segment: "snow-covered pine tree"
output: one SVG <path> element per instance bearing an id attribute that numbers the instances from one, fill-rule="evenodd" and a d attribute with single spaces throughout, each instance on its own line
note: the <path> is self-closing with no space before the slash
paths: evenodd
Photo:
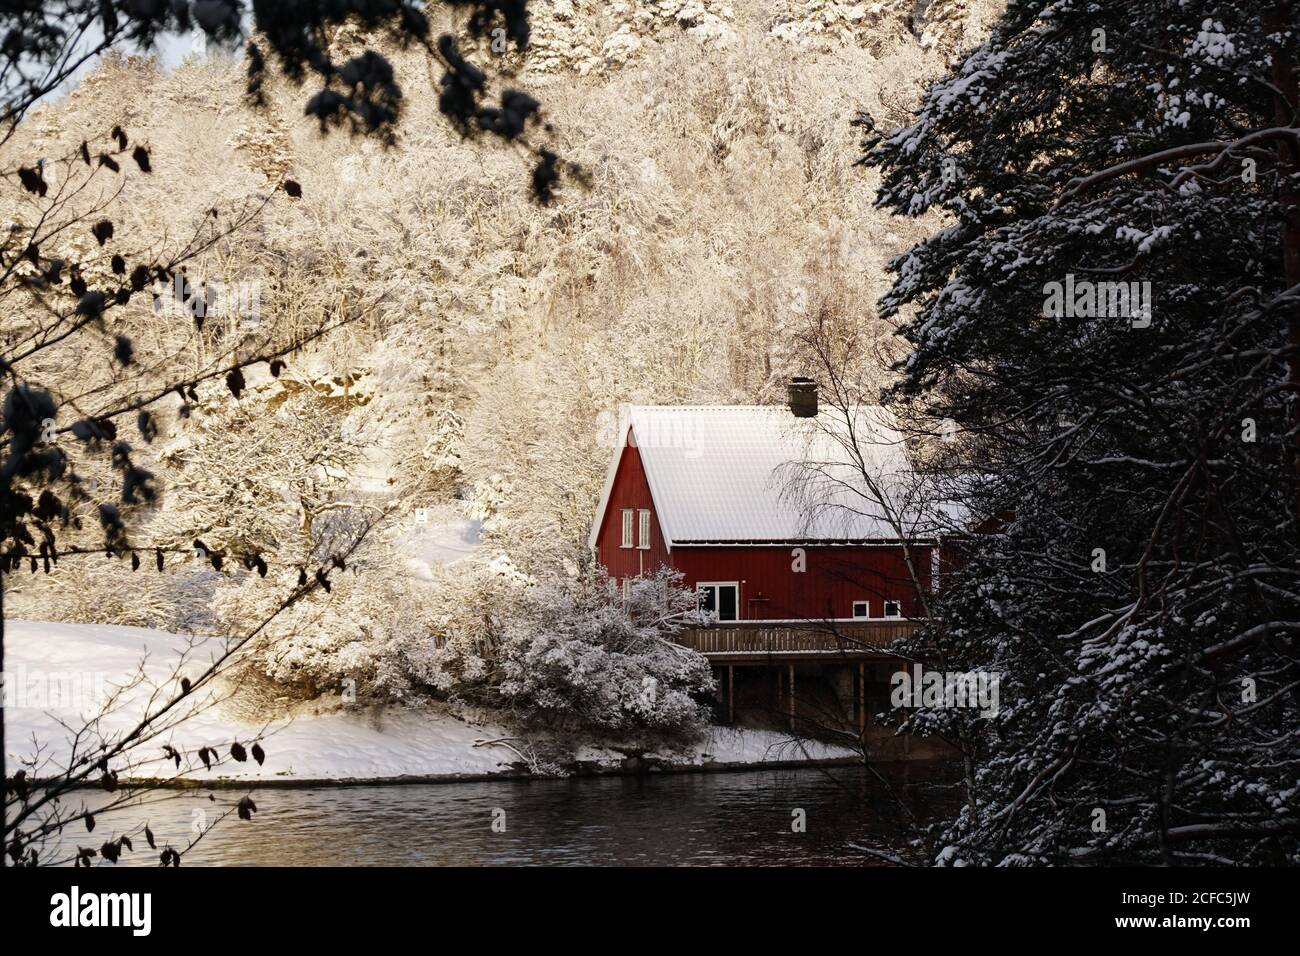
<path id="1" fill-rule="evenodd" d="M 879 203 L 907 216 L 942 207 L 952 224 L 892 263 L 896 285 L 881 303 L 912 347 L 894 396 L 958 424 L 969 503 L 992 531 L 977 539 L 966 571 L 945 581 L 935 637 L 951 665 L 1000 673 L 1000 713 L 987 721 L 953 710 L 917 714 L 915 722 L 951 732 L 964 719 L 975 740 L 971 802 L 935 835 L 938 861 L 952 863 L 1297 863 L 1300 859 L 1300 600 L 1297 446 L 1300 441 L 1300 246 L 1297 4 L 1226 5 L 1196 0 L 1013 0 L 992 35 L 929 90 L 911 126 L 882 136 L 868 131 L 864 163 L 884 170 Z"/>

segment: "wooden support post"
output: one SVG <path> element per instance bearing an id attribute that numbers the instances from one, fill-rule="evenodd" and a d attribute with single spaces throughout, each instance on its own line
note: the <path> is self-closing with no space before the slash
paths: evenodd
<path id="1" fill-rule="evenodd" d="M 789 695 L 789 726 L 793 732 L 795 725 L 795 677 L 794 664 L 789 664 L 789 685 L 788 689 Z"/>
<path id="2" fill-rule="evenodd" d="M 728 716 L 728 725 L 734 724 L 734 665 L 728 665 L 727 670 Z"/>
<path id="3" fill-rule="evenodd" d="M 858 731 L 860 735 L 865 732 L 866 718 L 865 687 L 865 663 L 859 662 L 856 676 L 857 692 L 856 696 L 857 708 L 857 719 Z"/>

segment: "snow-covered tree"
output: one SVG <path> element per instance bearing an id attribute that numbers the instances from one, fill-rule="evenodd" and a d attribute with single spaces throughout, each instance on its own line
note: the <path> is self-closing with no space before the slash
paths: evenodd
<path id="1" fill-rule="evenodd" d="M 962 720 L 972 738 L 976 776 L 964 810 L 936 835 L 939 860 L 950 863 L 1294 863 L 1300 859 L 1300 562 L 1300 216 L 1300 127 L 1296 122 L 1300 15 L 1292 2 L 1226 6 L 1200 1 L 1013 0 L 992 35 L 931 88 L 911 125 L 884 135 L 867 116 L 866 164 L 885 171 L 879 203 L 905 216 L 943 209 L 950 224 L 892 263 L 896 284 L 881 304 L 912 348 L 894 397 L 960 429 L 967 502 L 984 529 L 962 574 L 945 579 L 931 640 L 941 641 L 951 667 L 988 669 L 1001 676 L 1000 711 L 987 721 L 940 709 L 919 713 L 912 725 L 949 732 Z"/>
<path id="2" fill-rule="evenodd" d="M 150 206 L 142 212 L 123 199 L 153 178 L 160 155 L 136 138 L 129 106 L 110 100 L 61 127 L 27 123 L 38 103 L 74 79 L 82 66 L 121 48 L 147 50 L 164 36 L 190 33 L 242 51 L 249 110 L 268 111 L 271 87 L 312 87 L 305 109 L 321 133 L 338 128 L 390 143 L 407 101 L 386 56 L 349 36 L 353 30 L 402 50 L 418 49 L 442 77 L 426 98 L 464 141 L 496 137 L 532 159 L 531 194 L 548 204 L 563 173 L 577 171 L 544 146 L 537 100 L 516 89 L 495 96 L 488 74 L 464 59 L 451 32 L 435 37 L 428 13 L 459 14 L 470 37 L 499 30 L 509 46 L 526 47 L 529 31 L 526 3 L 460 2 L 437 5 L 380 2 L 257 4 L 247 18 L 239 1 L 140 3 L 129 0 L 67 0 L 58 4 L 18 2 L 0 10 L 0 197 L 9 211 L 0 245 L 0 299 L 5 305 L 0 366 L 7 380 L 0 410 L 0 670 L 3 666 L 3 594 L 19 570 L 53 572 L 57 564 L 107 553 L 135 572 L 183 554 L 220 572 L 238 567 L 256 580 L 270 571 L 263 551 L 297 549 L 301 561 L 278 596 L 261 596 L 254 625 L 232 628 L 228 649 L 197 677 L 161 686 L 128 734 L 105 737 L 92 721 L 77 731 L 75 754 L 58 767 L 36 758 L 10 779 L 0 753 L 5 847 L 13 862 L 37 863 L 43 841 L 69 822 L 56 810 L 60 797 L 93 779 L 112 790 L 156 733 L 176 727 L 183 697 L 217 680 L 281 613 L 330 584 L 379 519 L 314 491 L 320 468 L 330 480 L 332 422 L 310 403 L 281 427 L 292 439 L 281 444 L 250 408 L 217 407 L 245 396 L 254 365 L 274 379 L 306 346 L 371 312 L 361 296 L 322 303 L 320 274 L 306 303 L 284 294 L 281 321 L 246 333 L 241 320 L 261 318 L 256 308 L 215 322 L 214 301 L 187 270 L 222 260 L 283 279 L 274 258 L 286 246 L 250 241 L 241 251 L 234 237 L 263 225 L 275 200 L 291 205 L 304 194 L 299 182 L 285 175 L 281 127 L 272 121 L 236 132 L 235 142 L 253 156 L 253 168 L 221 169 L 178 188 L 174 178 L 156 190 L 184 193 L 190 230 Z M 163 516 L 156 512 L 164 490 L 146 461 L 169 453 L 196 466 L 182 480 L 191 490 Z M 197 406 L 215 433 L 159 451 L 139 449 L 190 420 Z M 295 495 L 302 513 L 303 547 L 282 518 Z M 314 520 L 328 511 L 327 529 L 318 533 Z M 357 436 L 342 422 L 342 446 Z M 121 851 L 120 842 L 104 844 L 104 856 Z M 198 527 L 209 536 L 179 543 Z M 344 405 L 355 379 L 343 377 Z M 156 588 L 140 603 L 158 607 Z"/>

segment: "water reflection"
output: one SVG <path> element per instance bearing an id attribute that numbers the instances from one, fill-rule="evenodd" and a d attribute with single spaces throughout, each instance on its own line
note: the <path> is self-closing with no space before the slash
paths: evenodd
<path id="1" fill-rule="evenodd" d="M 884 790 L 859 767 L 728 773 L 678 774 L 456 784 L 256 790 L 253 795 L 259 811 L 251 823 L 228 818 L 186 855 L 183 865 L 880 865 L 879 860 L 849 844 L 904 851 L 896 812 L 880 815 L 893 807 Z M 146 810 L 159 844 L 185 845 L 196 819 L 212 819 L 241 793 L 219 790 L 215 804 L 206 791 L 180 792 Z M 950 799 L 937 789 L 939 771 L 910 764 L 890 772 L 890 780 L 922 817 Z M 140 839 L 135 854 L 124 854 L 122 863 L 153 864 L 158 859 Z M 792 832 L 793 811 L 804 811 L 806 832 Z M 118 824 L 146 813 L 142 809 L 117 818 Z"/>

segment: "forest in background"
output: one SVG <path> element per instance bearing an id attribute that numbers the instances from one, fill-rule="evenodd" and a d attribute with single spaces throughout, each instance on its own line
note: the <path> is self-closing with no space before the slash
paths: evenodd
<path id="1" fill-rule="evenodd" d="M 7 599 L 10 616 L 145 625 L 180 631 L 233 633 L 268 612 L 274 588 L 363 522 L 377 523 L 332 590 L 277 617 L 257 662 L 271 678 L 314 694 L 349 676 L 381 697 L 457 682 L 475 670 L 485 614 L 508 626 L 523 584 L 578 578 L 586 559 L 584 542 L 622 403 L 763 403 L 781 401 L 785 377 L 805 371 L 795 338 L 816 316 L 850 324 L 875 345 L 862 356 L 880 375 L 899 348 L 871 306 L 888 288 L 885 263 L 929 233 L 937 219 L 901 220 L 873 208 L 879 173 L 859 168 L 854 118 L 865 112 L 882 129 L 905 123 L 927 83 L 986 27 L 991 12 L 974 3 L 538 2 L 530 5 L 534 34 L 525 58 L 479 41 L 476 57 L 501 56 L 510 81 L 542 100 L 555 149 L 586 172 L 546 206 L 530 200 L 524 157 L 456 137 L 419 81 L 406 87 L 404 123 L 391 145 L 323 136 L 290 82 L 269 85 L 264 109 L 246 103 L 241 59 L 214 51 L 165 72 L 149 57 L 110 57 L 64 98 L 40 107 L 6 148 L 18 155 L 66 155 L 79 145 L 59 131 L 118 126 L 149 147 L 158 176 L 129 178 L 104 202 L 123 232 L 165 244 L 248 215 L 188 271 L 196 286 L 221 289 L 200 324 L 160 320 L 181 307 L 170 294 L 138 298 L 116 312 L 123 332 L 195 370 L 228 351 L 251 355 L 345 314 L 356 318 L 295 356 L 278 376 L 250 372 L 234 403 L 220 379 L 154 417 L 158 436 L 135 453 L 160 479 L 161 505 L 142 509 L 134 534 L 154 546 L 187 548 L 195 539 L 222 553 L 263 555 L 271 580 L 235 563 L 219 571 L 200 555 L 133 578 L 126 559 L 63 561 L 50 573 L 15 579 Z M 50 350 L 40 371 L 73 409 L 79 396 L 112 394 L 124 375 L 109 358 L 72 348 Z M 451 570 L 420 559 L 416 508 L 432 521 L 481 521 L 483 548 Z M 422 52 L 386 50 L 403 80 L 437 78 Z M 298 202 L 260 207 L 260 198 L 287 176 L 302 185 Z M 57 252 L 73 262 L 95 262 L 96 238 L 87 232 Z M 464 649 L 454 668 L 429 660 L 430 636 Z M 341 29 L 332 40 L 342 55 L 373 40 Z M 105 500 L 117 490 L 102 463 Z"/>

